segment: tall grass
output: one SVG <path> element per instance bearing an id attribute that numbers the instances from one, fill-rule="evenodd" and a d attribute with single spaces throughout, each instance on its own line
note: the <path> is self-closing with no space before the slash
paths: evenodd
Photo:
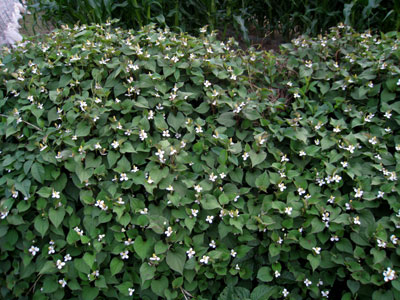
<path id="1" fill-rule="evenodd" d="M 139 28 L 151 22 L 161 25 L 167 25 L 177 31 L 196 32 L 200 26 L 209 25 L 210 30 L 219 29 L 225 34 L 233 30 L 245 40 L 249 42 L 249 33 L 263 35 L 268 32 L 276 32 L 280 34 L 287 40 L 300 33 L 315 35 L 323 32 L 340 22 L 344 22 L 360 31 L 369 28 L 386 32 L 400 29 L 400 1 L 396 0 L 287 0 L 283 1 L 279 0 L 113 0 L 29 0 L 29 6 L 36 17 L 40 13 L 45 22 L 64 23 L 101 23 L 115 18 L 120 20 L 118 25 L 127 28 Z"/>

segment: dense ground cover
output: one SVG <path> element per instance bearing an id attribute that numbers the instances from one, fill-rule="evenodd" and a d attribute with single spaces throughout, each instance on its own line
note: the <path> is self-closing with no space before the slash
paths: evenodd
<path id="1" fill-rule="evenodd" d="M 237 50 L 234 41 L 223 43 L 204 30 L 199 38 L 146 27 L 139 31 L 125 31 L 107 24 L 65 27 L 39 42 L 28 42 L 13 50 L 4 50 L 0 58 L 0 212 L 0 297 L 7 299 L 158 299 L 254 299 L 282 298 L 299 299 L 328 297 L 336 299 L 396 299 L 400 298 L 398 229 L 400 213 L 398 174 L 400 167 L 400 103 L 399 34 L 391 33 L 374 36 L 367 32 L 360 34 L 343 25 L 331 29 L 329 34 L 314 39 L 302 37 L 283 47 L 282 54 Z"/>

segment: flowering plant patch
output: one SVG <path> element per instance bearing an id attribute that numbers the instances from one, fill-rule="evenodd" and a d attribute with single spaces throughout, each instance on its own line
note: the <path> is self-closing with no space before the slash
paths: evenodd
<path id="1" fill-rule="evenodd" d="M 29 41 L 13 50 L 5 50 L 0 57 L 0 213 L 0 296 L 6 299 L 170 299 L 287 299 L 324 298 L 396 299 L 400 297 L 399 267 L 400 188 L 397 177 L 400 167 L 400 101 L 399 36 L 395 33 L 379 36 L 355 33 L 349 28 L 341 25 L 317 39 L 300 38 L 285 46 L 280 55 L 250 50 L 247 54 L 237 49 L 233 40 L 223 43 L 204 33 L 198 38 L 149 27 L 136 32 L 112 28 L 107 25 L 77 26 L 56 31 L 40 42 Z"/>

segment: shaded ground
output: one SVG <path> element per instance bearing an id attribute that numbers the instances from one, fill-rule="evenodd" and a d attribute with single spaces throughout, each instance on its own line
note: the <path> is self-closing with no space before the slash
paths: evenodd
<path id="1" fill-rule="evenodd" d="M 50 32 L 55 28 L 53 25 L 49 24 L 47 25 L 42 23 L 39 17 L 35 19 L 33 14 L 25 14 L 23 19 L 19 22 L 21 26 L 21 27 L 19 31 L 22 35 L 27 36 L 33 36 L 37 34 L 40 35 L 44 34 L 48 34 Z"/>

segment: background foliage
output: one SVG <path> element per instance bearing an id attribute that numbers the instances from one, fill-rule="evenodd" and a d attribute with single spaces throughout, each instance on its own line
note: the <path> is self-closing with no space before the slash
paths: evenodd
<path id="1" fill-rule="evenodd" d="M 400 3 L 395 0 L 341 0 L 337 1 L 301 0 L 278 1 L 274 0 L 175 0 L 171 1 L 159 0 L 120 0 L 116 1 L 106 0 L 29 0 L 31 11 L 37 16 L 42 13 L 41 18 L 48 22 L 54 22 L 59 25 L 66 23 L 71 25 L 79 22 L 83 24 L 94 22 L 103 23 L 110 19 L 116 18 L 120 19 L 119 25 L 125 28 L 139 28 L 144 25 L 152 22 L 161 25 L 167 25 L 175 30 L 193 33 L 202 26 L 209 25 L 211 29 L 220 29 L 224 36 L 227 32 L 231 35 L 235 33 L 249 43 L 249 34 L 261 37 L 277 32 L 288 40 L 292 37 L 304 33 L 314 35 L 327 31 L 329 27 L 334 26 L 340 22 L 344 22 L 359 31 L 363 31 L 368 29 L 384 31 L 400 30 Z"/>
<path id="2" fill-rule="evenodd" d="M 223 43 L 216 40 L 215 33 L 198 38 L 147 27 L 137 32 L 114 29 L 109 25 L 64 27 L 39 42 L 30 41 L 12 50 L 5 49 L 0 58 L 0 250 L 0 294 L 3 299 L 189 299 L 270 299 L 284 298 L 297 299 L 329 297 L 335 299 L 400 299 L 399 266 L 400 189 L 397 176 L 400 170 L 400 105 L 399 34 L 394 32 L 380 35 L 360 34 L 343 25 L 332 29 L 329 34 L 314 39 L 302 37 L 284 46 L 282 55 L 261 52 L 236 50 L 235 42 Z"/>

